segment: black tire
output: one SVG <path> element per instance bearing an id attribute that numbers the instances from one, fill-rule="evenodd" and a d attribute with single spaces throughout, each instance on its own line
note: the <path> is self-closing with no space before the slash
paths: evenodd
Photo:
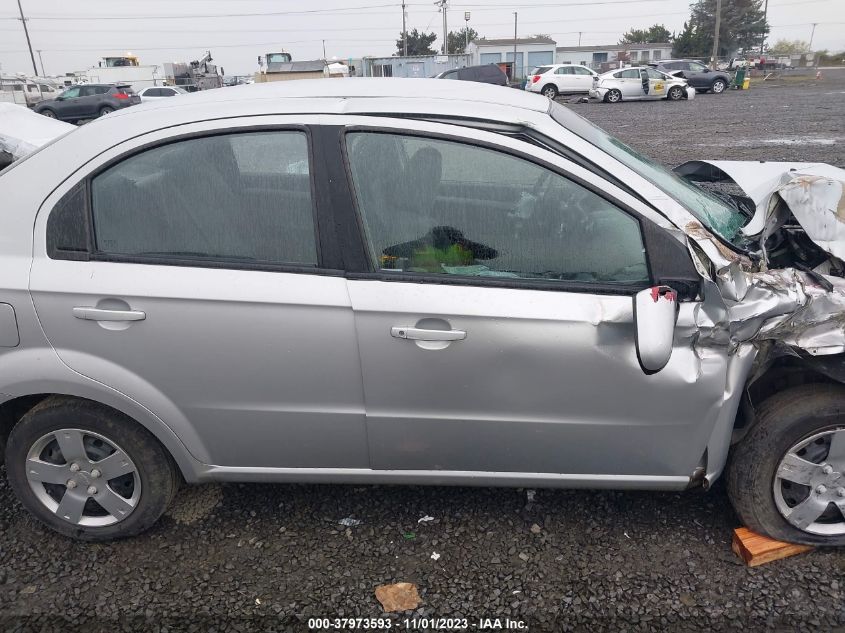
<path id="1" fill-rule="evenodd" d="M 129 417 L 99 403 L 53 395 L 42 402 L 27 413 L 12 430 L 6 446 L 6 465 L 9 482 L 24 507 L 43 523 L 60 534 L 84 541 L 103 541 L 136 535 L 150 528 L 165 511 L 179 487 L 181 478 L 169 454 L 153 435 Z M 75 428 L 95 433 L 118 444 L 135 465 L 140 479 L 141 493 L 133 510 L 122 520 L 108 526 L 83 526 L 68 522 L 55 514 L 37 497 L 27 479 L 25 464 L 29 450 L 42 436 L 64 428 Z"/>
<path id="2" fill-rule="evenodd" d="M 677 101 L 683 99 L 685 95 L 684 89 L 679 86 L 673 86 L 668 92 L 667 99 L 671 101 Z"/>
<path id="3" fill-rule="evenodd" d="M 113 108 L 109 106 L 105 106 L 99 109 L 99 116 L 101 117 L 115 111 L 115 108 Z"/>
<path id="4" fill-rule="evenodd" d="M 727 88 L 727 84 L 724 79 L 718 78 L 711 84 L 710 90 L 715 94 L 720 94 L 724 92 Z"/>
<path id="5" fill-rule="evenodd" d="M 831 546 L 845 546 L 845 535 L 828 536 L 810 533 L 791 524 L 778 510 L 774 494 L 775 472 L 781 460 L 788 450 L 804 439 L 826 429 L 845 428 L 845 387 L 840 385 L 814 384 L 792 388 L 773 395 L 760 405 L 756 424 L 733 450 L 727 469 L 727 487 L 729 496 L 735 510 L 743 524 L 752 530 L 782 541 L 814 545 Z"/>
<path id="6" fill-rule="evenodd" d="M 48 118 L 58 119 L 56 118 L 58 118 L 55 112 L 49 108 L 45 108 L 41 110 L 38 113 Z"/>
<path id="7" fill-rule="evenodd" d="M 559 92 L 554 84 L 547 84 L 542 88 L 541 93 L 548 98 L 553 100 L 558 96 Z"/>
<path id="8" fill-rule="evenodd" d="M 617 89 L 611 89 L 605 94 L 604 99 L 604 103 L 614 103 L 622 101 L 622 96 L 621 92 Z"/>

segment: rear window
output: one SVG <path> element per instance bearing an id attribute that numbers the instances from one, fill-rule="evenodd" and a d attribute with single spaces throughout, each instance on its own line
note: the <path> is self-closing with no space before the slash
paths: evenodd
<path id="1" fill-rule="evenodd" d="M 544 74 L 553 68 L 550 66 L 541 66 L 543 67 L 538 67 L 533 70 L 531 74 L 535 75 L 539 75 Z"/>
<path id="2" fill-rule="evenodd" d="M 120 85 L 115 87 L 116 92 L 122 92 L 130 95 L 134 95 L 135 91 L 128 85 Z"/>

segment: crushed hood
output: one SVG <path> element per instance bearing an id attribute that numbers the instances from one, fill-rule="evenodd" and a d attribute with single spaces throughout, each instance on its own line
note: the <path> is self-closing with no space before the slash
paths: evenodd
<path id="1" fill-rule="evenodd" d="M 0 151 L 10 155 L 12 161 L 19 160 L 51 141 L 75 129 L 73 125 L 43 116 L 33 112 L 24 106 L 6 103 L 0 103 Z"/>
<path id="2" fill-rule="evenodd" d="M 782 201 L 813 242 L 830 254 L 845 260 L 845 170 L 825 163 L 804 163 L 745 161 L 698 161 L 686 162 L 675 169 L 676 173 L 695 182 L 734 184 L 754 203 L 755 214 L 743 229 L 743 233 L 750 237 L 761 235 L 765 237 L 783 224 L 784 219 L 778 203 Z"/>

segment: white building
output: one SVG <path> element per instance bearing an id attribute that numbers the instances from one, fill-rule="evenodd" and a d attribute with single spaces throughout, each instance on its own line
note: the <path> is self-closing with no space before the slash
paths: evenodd
<path id="1" fill-rule="evenodd" d="M 670 58 L 672 54 L 672 43 L 621 44 L 565 47 L 556 47 L 555 63 L 569 63 L 585 65 L 596 70 L 603 70 L 610 67 L 618 67 L 620 62 L 634 64 L 643 64 Z"/>
<path id="2" fill-rule="evenodd" d="M 530 37 L 513 39 L 480 39 L 472 41 L 467 48 L 467 53 L 471 55 L 473 65 L 495 63 L 509 68 L 513 65 L 514 57 L 514 47 L 516 43 L 516 68 L 513 77 L 524 78 L 533 67 L 554 63 L 556 42 L 550 38 L 542 37 Z"/>

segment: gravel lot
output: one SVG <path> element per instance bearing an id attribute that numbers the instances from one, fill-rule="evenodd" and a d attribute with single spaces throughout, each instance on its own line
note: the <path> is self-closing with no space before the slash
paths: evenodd
<path id="1" fill-rule="evenodd" d="M 52 534 L 24 514 L 0 472 L 0 627 L 4 630 L 135 630 L 156 631 L 307 630 L 307 617 L 381 616 L 373 588 L 384 583 L 406 581 L 418 584 L 423 603 L 414 616 L 518 618 L 535 631 L 761 630 L 845 631 L 845 551 L 821 550 L 753 569 L 745 568 L 730 550 L 731 530 L 738 525 L 721 485 L 706 493 L 697 490 L 679 494 L 539 490 L 531 504 L 525 490 L 469 488 L 227 485 L 183 489 L 168 514 L 151 532 L 129 541 L 91 545 L 78 544 Z M 752 91 L 700 96 L 689 103 L 572 104 L 573 108 L 639 149 L 672 166 L 689 158 L 715 158 L 825 161 L 845 167 L 845 72 L 824 80 L 754 84 Z M 350 529 L 337 523 L 347 516 L 362 521 Z"/>

